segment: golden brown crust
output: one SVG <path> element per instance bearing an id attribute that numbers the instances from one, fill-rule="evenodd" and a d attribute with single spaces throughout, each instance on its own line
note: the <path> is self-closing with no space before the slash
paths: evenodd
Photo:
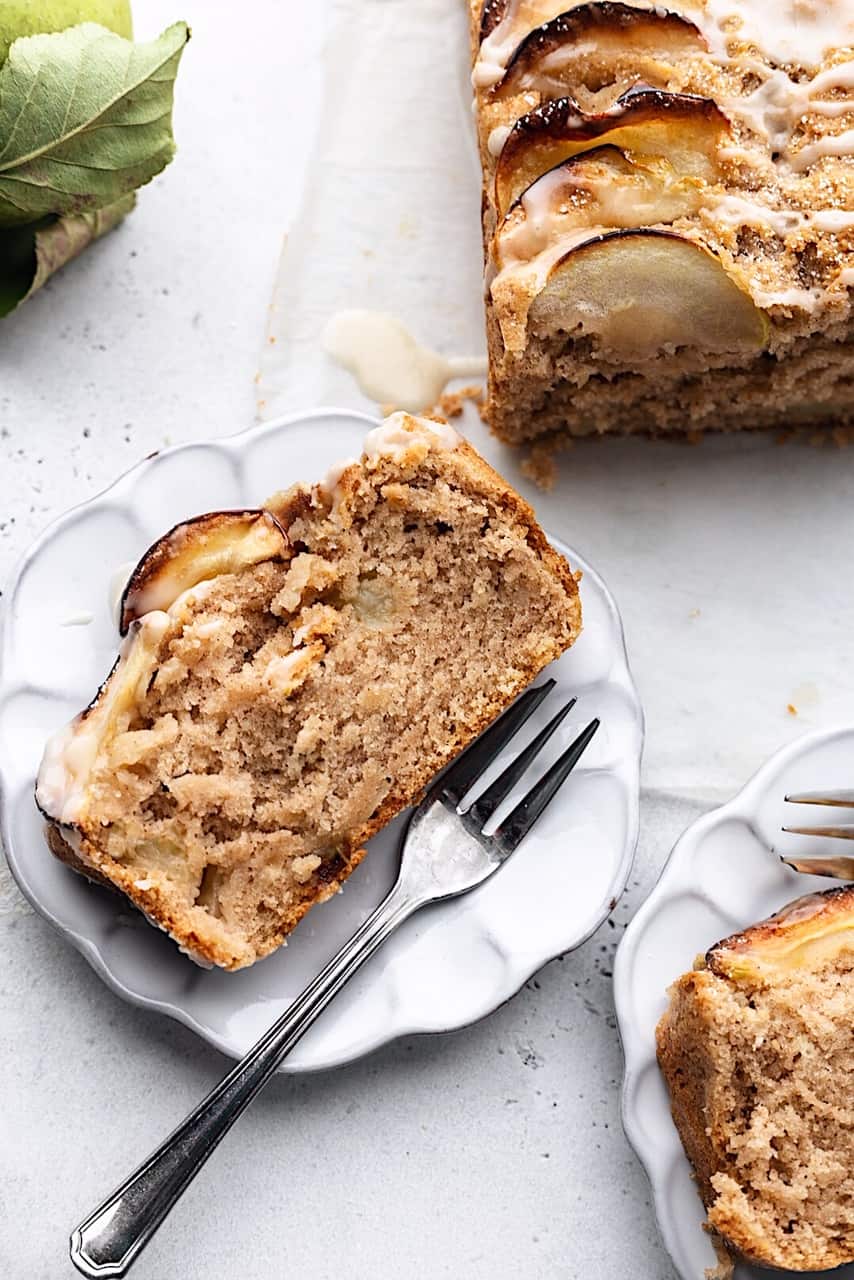
<path id="1" fill-rule="evenodd" d="M 710 1179 L 721 1166 L 721 1135 L 706 1131 L 707 1087 L 714 1071 L 709 1058 L 704 1005 L 709 977 L 701 972 L 691 972 L 682 976 L 670 989 L 670 1006 L 656 1027 L 656 1046 L 658 1061 L 669 1090 L 673 1118 L 697 1178 L 697 1186 L 707 1208 L 715 1197 Z"/>

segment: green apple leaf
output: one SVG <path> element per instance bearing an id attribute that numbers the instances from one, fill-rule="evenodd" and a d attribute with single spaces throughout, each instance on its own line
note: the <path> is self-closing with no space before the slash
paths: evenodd
<path id="1" fill-rule="evenodd" d="M 30 36 L 15 41 L 0 71 L 0 228 L 31 222 L 50 214 L 66 215 L 105 208 L 150 180 L 168 164 L 175 151 L 171 121 L 174 81 L 183 49 L 190 35 L 187 24 L 179 21 L 151 43 L 135 44 L 95 24 L 85 23 L 55 34 Z"/>
<path id="2" fill-rule="evenodd" d="M 0 317 L 6 316 L 41 287 L 51 275 L 83 251 L 88 245 L 114 228 L 134 207 L 136 196 L 131 192 L 104 209 L 61 217 L 50 216 L 34 224 L 0 230 Z"/>

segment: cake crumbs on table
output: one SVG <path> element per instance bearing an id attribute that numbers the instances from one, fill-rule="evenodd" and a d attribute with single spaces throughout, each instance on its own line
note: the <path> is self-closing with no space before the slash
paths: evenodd
<path id="1" fill-rule="evenodd" d="M 704 1269 L 705 1280 L 733 1280 L 735 1272 L 735 1259 L 723 1240 L 705 1223 L 703 1229 L 710 1237 L 717 1258 L 716 1265 Z"/>
<path id="2" fill-rule="evenodd" d="M 471 399 L 480 409 L 485 401 L 485 388 L 480 384 L 469 384 L 457 390 L 444 393 L 439 399 L 434 410 L 448 419 L 459 417 L 462 413 L 466 401 Z"/>
<path id="3" fill-rule="evenodd" d="M 420 417 L 444 422 L 462 415 L 465 403 L 468 399 L 475 403 L 482 417 L 485 398 L 485 388 L 480 384 L 470 384 L 456 390 L 445 392 L 432 407 L 426 408 L 419 412 Z M 380 410 L 383 417 L 388 417 L 401 410 L 401 406 L 391 403 L 380 404 Z"/>
<path id="4" fill-rule="evenodd" d="M 775 437 L 775 444 L 780 445 L 785 445 L 795 441 L 815 448 L 822 449 L 833 446 L 839 449 L 847 448 L 854 443 L 854 425 L 838 425 L 833 427 L 816 430 L 809 429 L 789 428 L 778 433 Z"/>
<path id="5" fill-rule="evenodd" d="M 526 456 L 521 460 L 520 467 L 523 475 L 544 491 L 551 491 L 554 487 L 557 477 L 557 468 L 554 445 L 534 445 Z"/>

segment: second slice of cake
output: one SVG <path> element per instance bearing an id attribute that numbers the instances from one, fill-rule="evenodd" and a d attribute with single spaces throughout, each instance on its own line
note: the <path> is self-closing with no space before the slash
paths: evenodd
<path id="1" fill-rule="evenodd" d="M 826 1270 L 854 1261 L 854 1115 L 850 1089 L 854 1072 L 854 891 L 850 886 L 800 898 L 776 915 L 716 944 L 670 988 L 670 1004 L 657 1029 L 658 1059 L 670 1092 L 673 1118 L 693 1166 L 711 1227 L 742 1255 L 763 1266 L 796 1271 Z"/>
<path id="2" fill-rule="evenodd" d="M 91 706 L 48 743 L 36 790 L 53 852 L 85 875 L 118 888 L 195 958 L 231 969 L 245 966 L 275 949 L 310 907 L 333 894 L 364 855 L 366 841 L 398 812 L 551 661 L 573 643 L 581 626 L 576 576 L 547 540 L 526 503 L 448 425 L 398 414 L 368 435 L 361 460 L 347 460 L 319 486 L 295 486 L 257 510 L 213 513 L 179 526 L 153 546 L 132 575 L 122 606 L 123 643 L 118 661 Z"/>

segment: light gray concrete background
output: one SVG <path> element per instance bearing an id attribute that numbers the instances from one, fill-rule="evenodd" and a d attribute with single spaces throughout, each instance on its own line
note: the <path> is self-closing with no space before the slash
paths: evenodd
<path id="1" fill-rule="evenodd" d="M 388 1277 L 542 1280 L 674 1279 L 658 1240 L 645 1179 L 619 1128 L 619 1086 L 622 1064 L 610 990 L 614 949 L 633 910 L 647 892 L 677 834 L 719 793 L 668 785 L 664 761 L 647 779 L 640 849 L 630 887 L 608 924 L 578 952 L 550 966 L 489 1020 L 457 1034 L 406 1040 L 333 1075 L 275 1080 L 221 1147 L 133 1271 L 140 1280 L 258 1280 L 299 1275 L 315 1280 L 370 1280 Z M 179 15 L 189 18 L 195 31 L 181 70 L 175 119 L 180 151 L 175 164 L 143 193 L 134 216 L 0 327 L 0 583 L 46 522 L 164 443 L 231 433 L 254 418 L 254 383 L 282 236 L 298 204 L 317 98 L 323 5 L 284 0 L 136 0 L 138 34 L 145 38 Z M 74 1274 L 66 1256 L 68 1230 L 186 1113 L 228 1065 L 183 1027 L 124 1005 L 20 898 L 4 870 L 0 882 L 0 1071 L 0 1276 L 16 1280 L 66 1280 Z M 689 692 L 706 674 L 691 671 L 688 617 L 702 601 L 704 575 L 670 576 L 665 566 L 667 492 L 651 501 L 649 477 L 634 446 L 622 462 L 616 454 L 572 455 L 564 474 L 579 545 L 601 567 L 623 606 L 630 647 L 655 738 L 676 721 L 687 759 L 713 758 L 717 778 L 742 777 L 761 762 L 766 738 L 783 737 L 787 686 L 750 716 L 764 725 L 761 745 L 740 717 L 738 686 L 724 684 L 716 702 L 732 698 L 732 727 L 709 744 Z M 808 485 L 850 508 L 838 458 L 806 450 L 772 466 L 776 491 Z M 720 474 L 726 457 L 660 450 L 654 456 L 671 493 L 703 465 Z M 755 452 L 748 455 L 749 480 L 732 500 L 747 522 L 766 467 Z M 662 636 L 679 622 L 681 651 L 662 661 Z M 615 469 L 611 506 L 595 495 L 608 465 Z M 699 485 L 695 500 L 708 522 L 715 516 Z M 689 520 L 675 532 L 692 547 L 695 529 Z M 710 619 L 730 638 L 733 619 Z M 778 602 L 756 598 L 770 619 Z M 836 626 L 851 613 L 835 602 Z M 744 660 L 733 644 L 725 661 Z"/>

